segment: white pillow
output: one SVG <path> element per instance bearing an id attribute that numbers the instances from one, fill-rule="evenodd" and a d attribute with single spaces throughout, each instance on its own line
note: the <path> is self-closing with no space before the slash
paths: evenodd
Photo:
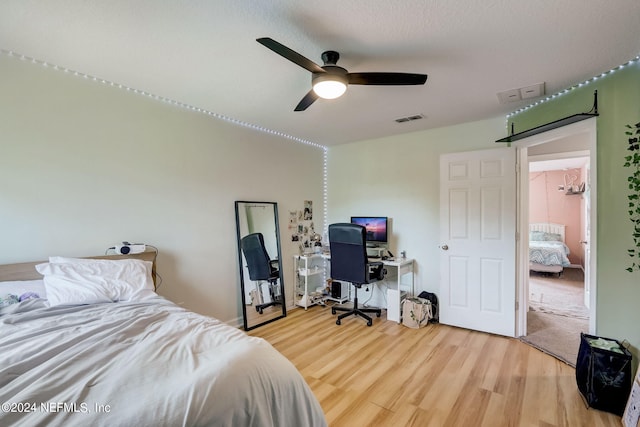
<path id="1" fill-rule="evenodd" d="M 89 263 L 97 261 L 106 261 L 110 262 L 115 261 L 122 261 L 120 260 L 102 260 L 87 258 L 78 258 L 58 256 L 49 256 L 49 263 L 54 263 L 58 264 L 63 263 Z M 143 261 L 147 267 L 149 273 L 152 278 L 152 273 L 153 263 L 149 261 Z M 124 261 L 129 261 L 133 259 L 124 259 Z"/>
<path id="2" fill-rule="evenodd" d="M 36 270 L 44 276 L 44 283 L 49 306 L 89 304 L 108 302 L 141 300 L 155 295 L 153 282 L 151 274 L 152 262 L 132 259 L 112 260 L 89 260 L 85 259 L 81 261 L 44 263 L 36 265 Z"/>

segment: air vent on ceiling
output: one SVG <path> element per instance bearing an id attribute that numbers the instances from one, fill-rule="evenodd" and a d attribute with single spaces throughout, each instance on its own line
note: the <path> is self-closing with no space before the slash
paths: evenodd
<path id="1" fill-rule="evenodd" d="M 403 123 L 411 121 L 423 119 L 425 115 L 419 114 L 418 115 L 414 115 L 400 118 L 395 119 L 396 122 L 399 123 Z"/>
<path id="2" fill-rule="evenodd" d="M 498 98 L 501 103 L 509 103 L 532 98 L 536 98 L 545 95 L 545 83 L 543 82 L 537 84 L 525 87 L 513 89 L 497 93 Z"/>

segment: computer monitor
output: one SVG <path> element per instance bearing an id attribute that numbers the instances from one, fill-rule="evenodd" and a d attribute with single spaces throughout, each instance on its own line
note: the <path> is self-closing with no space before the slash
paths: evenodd
<path id="1" fill-rule="evenodd" d="M 376 244 L 381 243 L 387 244 L 388 240 L 388 217 L 359 217 L 351 217 L 351 223 L 360 225 L 366 227 L 366 241 Z"/>

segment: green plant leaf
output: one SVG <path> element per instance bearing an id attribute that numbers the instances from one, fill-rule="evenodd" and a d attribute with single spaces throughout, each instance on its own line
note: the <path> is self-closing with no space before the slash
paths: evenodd
<path id="1" fill-rule="evenodd" d="M 627 250 L 628 256 L 640 260 L 640 204 L 636 202 L 640 199 L 640 121 L 634 125 L 625 124 L 625 133 L 628 143 L 627 150 L 632 152 L 632 154 L 625 156 L 623 166 L 631 168 L 630 175 L 627 177 L 628 187 L 631 193 L 627 195 L 628 203 L 628 212 L 629 218 L 633 225 L 633 232 L 631 233 L 634 247 Z M 631 267 L 626 268 L 627 272 L 632 272 L 636 270 L 640 271 L 640 262 L 633 261 Z"/>

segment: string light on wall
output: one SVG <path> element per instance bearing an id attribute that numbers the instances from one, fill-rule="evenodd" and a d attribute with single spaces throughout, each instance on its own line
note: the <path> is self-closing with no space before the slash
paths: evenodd
<path id="1" fill-rule="evenodd" d="M 59 66 L 8 50 L 4 49 L 0 49 L 0 53 L 39 65 L 44 67 L 74 75 L 82 78 L 147 97 L 179 107 L 210 116 L 224 121 L 272 135 L 274 135 L 300 143 L 313 146 L 326 151 L 326 146 L 301 138 L 290 135 L 283 132 L 273 130 L 236 119 L 232 118 L 181 102 L 168 98 L 133 88 L 97 77 Z"/>
<path id="2" fill-rule="evenodd" d="M 305 139 L 289 135 L 283 132 L 273 130 L 236 119 L 232 118 L 168 98 L 133 88 L 111 81 L 93 76 L 23 55 L 6 49 L 0 49 L 0 53 L 12 57 L 58 71 L 73 75 L 82 78 L 147 97 L 159 101 L 199 113 L 240 126 L 272 135 L 278 136 L 287 139 L 303 144 L 312 146 L 323 150 L 323 210 L 325 229 L 328 219 L 328 190 L 327 177 L 328 147 Z"/>
<path id="3" fill-rule="evenodd" d="M 328 151 L 325 147 L 323 155 L 323 205 L 324 213 L 323 211 L 324 227 L 324 232 L 326 232 L 328 227 Z"/>
<path id="4" fill-rule="evenodd" d="M 511 113 L 506 116 L 505 122 L 505 126 L 510 134 L 506 137 L 494 141 L 497 143 L 505 143 L 510 144 L 515 141 L 544 132 L 584 120 L 599 116 L 598 109 L 598 105 L 597 88 L 594 92 L 594 101 L 592 109 L 587 112 L 583 112 L 575 114 L 559 119 L 516 133 L 514 120 L 509 120 L 518 114 L 551 100 L 569 93 L 574 90 L 590 84 L 601 78 L 609 75 L 636 63 L 640 62 L 640 56 L 636 56 L 635 58 L 621 65 L 601 74 L 548 97 Z"/>
<path id="5" fill-rule="evenodd" d="M 640 62 L 640 55 L 639 55 L 625 63 L 620 65 L 589 79 L 547 97 L 527 106 L 510 113 L 506 117 L 508 127 L 509 118 L 521 113 L 541 104 L 552 100 L 569 93 L 576 89 L 592 83 L 603 77 L 610 75 L 628 66 Z"/>

